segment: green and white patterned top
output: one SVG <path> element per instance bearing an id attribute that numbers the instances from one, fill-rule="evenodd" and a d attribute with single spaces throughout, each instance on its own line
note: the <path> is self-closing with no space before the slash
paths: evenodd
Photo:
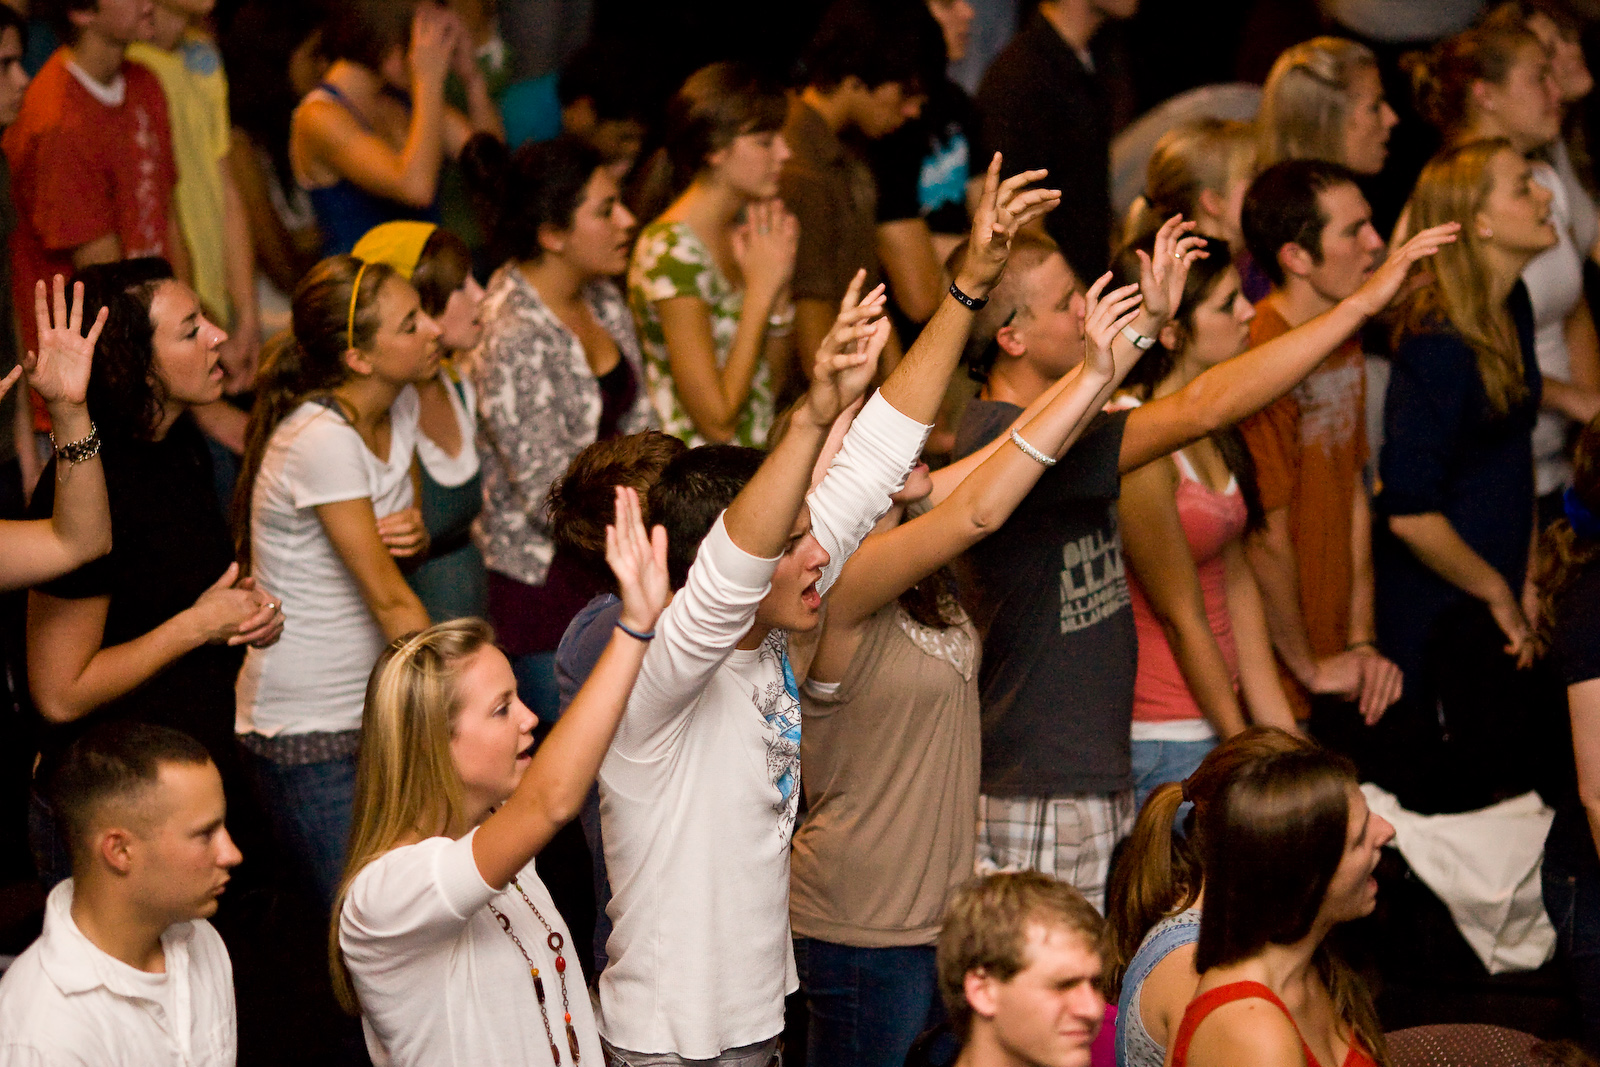
<path id="1" fill-rule="evenodd" d="M 672 376 L 666 340 L 655 302 L 681 296 L 696 296 L 708 305 L 717 366 L 725 367 L 740 323 L 744 290 L 735 290 L 717 267 L 709 250 L 686 223 L 658 220 L 643 228 L 635 248 L 628 273 L 628 297 L 645 359 L 647 388 L 663 430 L 694 446 L 707 443 L 683 407 Z M 763 358 L 757 364 L 749 395 L 730 443 L 763 448 L 773 418 L 770 370 Z"/>

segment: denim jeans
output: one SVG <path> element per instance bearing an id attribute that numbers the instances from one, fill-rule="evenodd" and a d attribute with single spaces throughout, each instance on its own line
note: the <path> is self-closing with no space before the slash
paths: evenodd
<path id="1" fill-rule="evenodd" d="M 642 1053 L 619 1049 L 602 1039 L 607 1067 L 781 1067 L 780 1034 L 764 1041 L 727 1050 L 717 1056 L 706 1059 L 687 1059 L 672 1053 Z"/>
<path id="2" fill-rule="evenodd" d="M 1558 934 L 1558 948 L 1568 961 L 1578 1004 L 1583 1045 L 1593 1055 L 1600 1055 L 1600 878 L 1585 865 L 1566 863 L 1547 852 L 1541 873 L 1543 898 L 1547 912 Z"/>
<path id="3" fill-rule="evenodd" d="M 330 910 L 342 878 L 351 827 L 356 764 L 354 755 L 324 762 L 287 766 L 245 750 L 244 758 L 282 854 L 300 869 L 322 906 Z"/>
<path id="4" fill-rule="evenodd" d="M 917 1036 L 943 1019 L 933 945 L 877 948 L 852 947 L 797 936 L 794 948 L 801 989 L 809 1010 L 806 1067 L 900 1067 Z"/>
<path id="5" fill-rule="evenodd" d="M 1181 782 L 1191 774 L 1217 743 L 1215 739 L 1199 741 L 1136 740 L 1131 742 L 1131 762 L 1137 808 L 1142 809 L 1146 799 L 1158 786 L 1167 782 Z"/>

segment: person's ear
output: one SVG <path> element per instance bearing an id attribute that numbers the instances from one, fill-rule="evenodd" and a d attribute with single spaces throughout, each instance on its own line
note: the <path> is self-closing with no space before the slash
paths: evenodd
<path id="1" fill-rule="evenodd" d="M 980 967 L 967 972 L 964 977 L 963 990 L 968 1004 L 976 1015 L 982 1018 L 991 1020 L 997 1015 L 999 1008 L 997 996 L 999 981 Z"/>
<path id="2" fill-rule="evenodd" d="M 101 860 L 113 870 L 122 875 L 130 873 L 133 862 L 134 835 L 130 831 L 120 828 L 113 828 L 100 832 L 96 845 L 96 851 Z"/>
<path id="3" fill-rule="evenodd" d="M 370 376 L 374 372 L 374 367 L 369 355 L 358 348 L 348 348 L 344 354 L 344 362 L 348 370 L 357 376 L 364 377 Z"/>
<path id="4" fill-rule="evenodd" d="M 1198 199 L 1198 205 L 1201 211 L 1216 219 L 1221 219 L 1226 209 L 1223 196 L 1213 189 L 1205 188 L 1200 191 Z"/>
<path id="5" fill-rule="evenodd" d="M 1485 240 L 1493 239 L 1494 233 L 1492 224 L 1484 212 L 1477 212 L 1474 217 L 1474 227 L 1478 237 Z"/>
<path id="6" fill-rule="evenodd" d="M 1472 82 L 1469 88 L 1468 98 L 1471 104 L 1478 110 L 1493 113 L 1497 108 L 1497 87 L 1485 79 L 1477 79 Z"/>
<path id="7" fill-rule="evenodd" d="M 538 241 L 541 249 L 545 252 L 559 255 L 563 252 L 569 235 L 569 231 L 560 229 L 550 224 L 545 224 L 540 226 L 538 233 Z"/>
<path id="8" fill-rule="evenodd" d="M 67 13 L 69 21 L 74 28 L 80 33 L 92 24 L 98 14 L 98 0 L 88 8 L 69 8 Z"/>
<path id="9" fill-rule="evenodd" d="M 996 337 L 996 343 L 1002 354 L 1012 358 L 1021 358 L 1027 354 L 1027 346 L 1024 338 L 1018 329 L 1013 325 L 1007 324 L 998 331 Z"/>
<path id="10" fill-rule="evenodd" d="M 1283 245 L 1278 252 L 1279 265 L 1286 276 L 1306 276 L 1313 270 L 1316 264 L 1310 252 L 1296 242 L 1290 242 Z"/>
<path id="11" fill-rule="evenodd" d="M 1179 323 L 1175 321 L 1168 321 L 1158 333 L 1157 339 L 1164 349 L 1174 353 L 1181 350 L 1184 340 L 1184 331 Z"/>

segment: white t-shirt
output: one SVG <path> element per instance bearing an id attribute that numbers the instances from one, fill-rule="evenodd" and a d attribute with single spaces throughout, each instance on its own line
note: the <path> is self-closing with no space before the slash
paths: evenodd
<path id="1" fill-rule="evenodd" d="M 416 441 L 417 456 L 430 477 L 443 488 L 454 488 L 463 485 L 479 472 L 480 466 L 475 440 L 476 424 L 476 392 L 469 378 L 462 377 L 459 382 L 452 379 L 448 371 L 441 369 L 439 374 L 460 434 L 461 446 L 455 455 L 448 453 L 423 433 L 419 432 Z M 416 394 L 413 386 L 406 386 L 406 392 Z"/>
<path id="2" fill-rule="evenodd" d="M 545 1009 L 563 1067 L 572 1064 L 563 1018 L 562 986 L 546 931 L 513 886 L 497 891 L 484 882 L 471 853 L 475 830 L 459 840 L 437 837 L 394 849 L 365 867 L 352 882 L 340 914 L 340 946 L 359 998 L 368 1049 L 375 1064 L 397 1067 L 545 1067 L 553 1062 L 531 975 L 521 953 L 488 908 L 491 903 L 504 914 L 539 971 L 546 996 Z M 568 1003 L 584 1064 L 598 1067 L 605 1061 L 577 953 L 588 946 L 576 946 L 531 861 L 515 879 L 562 940 Z"/>
<path id="3" fill-rule="evenodd" d="M 1543 376 L 1562 382 L 1571 381 L 1570 353 L 1565 332 L 1567 319 L 1583 294 L 1583 254 L 1575 248 L 1571 231 L 1571 216 L 1566 187 L 1555 170 L 1547 163 L 1534 163 L 1531 177 L 1552 194 L 1551 222 L 1557 234 L 1557 243 L 1528 262 L 1521 276 L 1527 288 L 1534 315 L 1536 360 Z M 1559 412 L 1541 411 L 1532 434 L 1537 494 L 1543 495 L 1570 485 L 1573 471 L 1564 451 L 1569 420 Z"/>
<path id="4" fill-rule="evenodd" d="M 203 919 L 174 925 L 161 936 L 166 973 L 148 975 L 101 951 L 78 929 L 71 916 L 74 883 L 70 879 L 55 887 L 48 898 L 42 935 L 0 976 L 0 1067 L 80 1067 L 85 1064 L 125 1067 L 233 1067 L 237 1044 L 231 963 L 219 934 Z"/>
<path id="5" fill-rule="evenodd" d="M 385 644 L 382 632 L 314 511 L 319 505 L 368 497 L 378 518 L 412 507 L 413 487 L 410 472 L 417 436 L 418 402 L 414 390 L 403 390 L 391 409 L 391 441 L 387 461 L 375 456 L 340 412 L 312 401 L 302 404 L 274 430 L 252 492 L 251 521 L 253 572 L 261 586 L 282 599 L 285 624 L 281 639 L 268 649 L 249 649 L 237 683 L 238 731 L 269 735 L 360 729 L 368 674 Z"/>
<path id="6" fill-rule="evenodd" d="M 599 982 L 606 1039 L 620 1049 L 701 1059 L 768 1039 L 783 1030 L 783 997 L 797 987 L 788 920 L 789 858 L 800 787 L 800 705 L 782 631 L 776 631 L 756 650 L 739 650 L 779 560 L 754 558 L 733 543 L 720 516 L 700 546 L 685 585 L 661 616 L 619 730 L 599 774 L 605 856 L 613 892 L 607 966 Z M 823 481 L 808 497 L 815 537 L 831 558 L 817 586 L 824 592 L 882 514 L 923 446 L 928 428 L 898 412 L 879 393 L 865 405 Z"/>

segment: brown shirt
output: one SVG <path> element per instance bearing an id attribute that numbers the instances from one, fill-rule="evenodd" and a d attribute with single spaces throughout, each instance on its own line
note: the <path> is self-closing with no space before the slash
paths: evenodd
<path id="1" fill-rule="evenodd" d="M 1353 574 L 1352 535 L 1354 490 L 1368 454 L 1365 426 L 1365 362 L 1358 339 L 1352 337 L 1326 358 L 1320 366 L 1290 393 L 1239 425 L 1255 463 L 1262 506 L 1267 511 L 1288 506 L 1291 539 L 1296 555 L 1300 588 L 1300 607 L 1313 653 L 1320 657 L 1342 652 L 1348 644 Z M 1262 302 L 1251 325 L 1251 346 L 1259 346 L 1289 331 L 1289 324 L 1269 303 Z M 1286 670 L 1281 670 L 1288 695 L 1299 717 L 1309 715 L 1309 695 Z"/>
<path id="2" fill-rule="evenodd" d="M 791 923 L 794 934 L 861 948 L 934 944 L 951 893 L 972 876 L 979 781 L 978 638 L 970 620 L 942 631 L 918 625 L 893 603 L 868 620 L 860 645 L 835 693 L 822 697 L 809 682 L 802 693 L 803 722 L 801 756 L 809 813 L 794 837 L 791 865 Z"/>
<path id="3" fill-rule="evenodd" d="M 867 269 L 866 290 L 881 281 L 875 243 L 876 187 L 868 165 L 841 142 L 818 113 L 797 98 L 792 100 L 783 135 L 793 154 L 785 163 L 780 178 L 780 195 L 788 209 L 798 218 L 800 232 L 791 292 L 795 299 L 818 299 L 837 306 L 857 269 Z"/>

